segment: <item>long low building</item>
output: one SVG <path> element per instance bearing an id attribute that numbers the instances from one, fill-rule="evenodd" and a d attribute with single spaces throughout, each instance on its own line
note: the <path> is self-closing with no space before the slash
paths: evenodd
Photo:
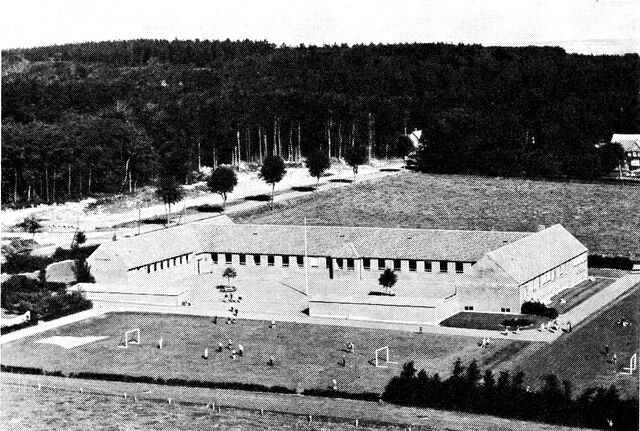
<path id="1" fill-rule="evenodd" d="M 299 290 L 309 291 L 310 315 L 332 317 L 422 323 L 436 323 L 460 311 L 518 313 L 523 302 L 530 300 L 546 300 L 560 291 L 574 286 L 587 278 L 587 249 L 560 224 L 534 232 L 510 232 L 391 228 L 234 224 L 224 216 L 218 224 L 192 224 L 171 228 L 103 244 L 88 259 L 97 284 L 102 286 L 125 285 L 141 287 L 130 291 L 142 292 L 145 287 L 156 293 L 159 286 L 199 274 L 222 271 L 226 266 L 233 266 L 237 272 L 249 278 L 297 283 Z M 398 276 L 394 297 L 381 295 L 378 277 L 387 268 L 393 269 Z"/>

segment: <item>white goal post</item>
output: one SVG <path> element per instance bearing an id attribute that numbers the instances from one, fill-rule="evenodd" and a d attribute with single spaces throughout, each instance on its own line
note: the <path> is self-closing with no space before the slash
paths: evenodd
<path id="1" fill-rule="evenodd" d="M 381 365 L 380 362 L 381 362 L 380 357 L 380 353 L 385 352 L 385 356 L 383 360 L 385 364 L 397 364 L 397 362 L 394 362 L 390 361 L 389 346 L 385 346 L 375 350 L 375 366 L 378 368 L 387 368 L 387 365 Z"/>
<path id="2" fill-rule="evenodd" d="M 620 372 L 620 374 L 625 374 L 632 375 L 635 370 L 636 372 L 637 368 L 637 353 L 630 357 L 629 367 L 623 367 L 624 372 Z"/>
<path id="3" fill-rule="evenodd" d="M 125 332 L 121 337 L 119 347 L 124 348 L 128 348 L 128 344 L 140 344 L 140 329 L 136 328 Z"/>

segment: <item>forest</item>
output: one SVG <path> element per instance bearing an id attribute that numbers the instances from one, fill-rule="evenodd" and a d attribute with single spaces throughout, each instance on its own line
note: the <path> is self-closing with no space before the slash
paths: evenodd
<path id="1" fill-rule="evenodd" d="M 245 163 L 258 164 L 268 155 L 277 155 L 292 163 L 313 152 L 324 151 L 333 158 L 341 158 L 348 147 L 364 147 L 369 158 L 399 157 L 409 152 L 406 134 L 417 128 L 424 132 L 412 165 L 425 172 L 541 177 L 593 178 L 612 169 L 620 155 L 620 149 L 598 143 L 609 141 L 612 133 L 636 133 L 640 118 L 639 104 L 640 58 L 636 53 L 623 56 L 590 56 L 571 54 L 554 47 L 485 47 L 478 45 L 425 44 L 304 46 L 278 46 L 262 41 L 196 41 L 134 40 L 128 41 L 84 43 L 2 51 L 2 203 L 23 204 L 74 199 L 99 193 L 132 192 L 167 175 L 184 184 L 194 180 L 200 167 Z"/>

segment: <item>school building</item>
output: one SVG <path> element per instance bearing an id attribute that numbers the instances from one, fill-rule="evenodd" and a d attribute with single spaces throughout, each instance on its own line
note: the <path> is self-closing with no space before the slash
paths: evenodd
<path id="1" fill-rule="evenodd" d="M 120 302 L 139 303 L 143 294 L 156 298 L 165 294 L 186 295 L 182 289 L 162 287 L 176 285 L 175 281 L 211 272 L 221 274 L 228 265 L 249 280 L 286 280 L 299 290 L 308 292 L 309 314 L 313 316 L 415 323 L 436 323 L 460 311 L 518 313 L 523 302 L 530 300 L 547 300 L 556 293 L 574 286 L 587 278 L 587 249 L 560 224 L 532 232 L 515 232 L 323 226 L 259 225 L 234 224 L 227 217 L 220 217 L 216 224 L 208 223 L 192 224 L 166 229 L 102 244 L 88 259 L 96 283 L 88 294 L 91 299 L 108 298 L 110 289 Z M 392 268 L 398 277 L 393 296 L 384 295 L 377 279 L 385 268 Z M 163 298 L 162 302 L 179 303 L 179 299 Z M 129 295 L 126 288 L 112 286 L 130 286 Z"/>

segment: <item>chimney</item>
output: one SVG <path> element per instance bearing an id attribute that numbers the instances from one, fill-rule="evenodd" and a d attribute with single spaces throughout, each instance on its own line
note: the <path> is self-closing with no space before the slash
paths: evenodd
<path id="1" fill-rule="evenodd" d="M 537 227 L 537 232 L 541 232 L 542 231 L 546 229 L 544 228 L 546 228 L 544 224 L 539 224 Z"/>

